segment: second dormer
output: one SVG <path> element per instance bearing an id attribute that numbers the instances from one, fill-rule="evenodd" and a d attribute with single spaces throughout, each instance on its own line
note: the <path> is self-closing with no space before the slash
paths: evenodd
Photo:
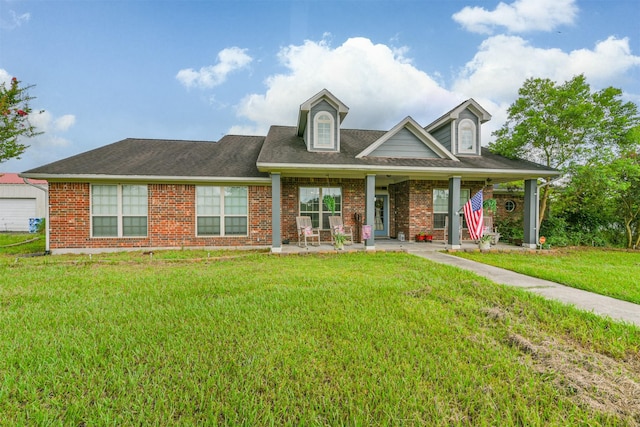
<path id="1" fill-rule="evenodd" d="M 327 90 L 324 89 L 303 103 L 300 107 L 297 130 L 298 136 L 302 137 L 306 145 L 308 151 L 317 152 L 340 152 L 340 125 L 348 112 L 349 108 Z"/>
<path id="2" fill-rule="evenodd" d="M 469 99 L 445 114 L 426 127 L 425 130 L 435 138 L 446 148 L 456 156 L 479 156 L 481 152 L 481 125 L 491 119 L 491 115 L 474 100 Z"/>

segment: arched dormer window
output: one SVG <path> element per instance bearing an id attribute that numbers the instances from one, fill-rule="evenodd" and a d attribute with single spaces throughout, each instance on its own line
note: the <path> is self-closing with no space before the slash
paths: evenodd
<path id="1" fill-rule="evenodd" d="M 477 154 L 477 148 L 476 125 L 472 120 L 468 119 L 464 119 L 460 121 L 459 130 L 458 153 L 465 154 Z"/>
<path id="2" fill-rule="evenodd" d="M 314 144 L 315 148 L 334 148 L 334 137 L 335 133 L 334 128 L 334 119 L 328 112 L 320 112 L 314 116 Z"/>

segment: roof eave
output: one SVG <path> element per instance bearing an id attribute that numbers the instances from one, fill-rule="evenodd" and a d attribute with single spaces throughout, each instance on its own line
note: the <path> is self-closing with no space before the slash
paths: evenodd
<path id="1" fill-rule="evenodd" d="M 18 175 L 23 178 L 38 179 L 55 182 L 104 182 L 108 181 L 129 182 L 174 183 L 208 183 L 223 182 L 227 183 L 266 184 L 271 183 L 271 178 L 267 177 L 227 177 L 205 176 L 170 176 L 148 175 L 118 175 L 96 174 L 61 174 L 39 173 L 22 173 Z"/>
<path id="2" fill-rule="evenodd" d="M 333 172 L 338 171 L 347 173 L 359 172 L 363 173 L 392 174 L 396 173 L 406 175 L 430 177 L 431 176 L 461 176 L 465 177 L 470 176 L 496 179 L 497 178 L 508 178 L 512 180 L 558 176 L 562 175 L 561 171 L 545 170 L 518 169 L 461 168 L 449 167 L 445 168 L 441 167 L 390 166 L 368 165 L 351 165 L 337 164 L 333 165 L 327 164 L 319 165 L 291 163 L 264 163 L 257 163 L 258 169 L 262 172 L 300 172 L 306 175 L 311 174 L 318 174 L 324 172 Z"/>

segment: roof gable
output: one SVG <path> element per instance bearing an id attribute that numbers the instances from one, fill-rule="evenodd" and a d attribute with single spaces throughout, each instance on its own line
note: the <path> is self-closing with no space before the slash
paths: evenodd
<path id="1" fill-rule="evenodd" d="M 338 112 L 340 123 L 344 120 L 349 110 L 349 108 L 330 92 L 326 89 L 324 89 L 300 105 L 297 132 L 298 136 L 302 136 L 307 125 L 308 118 L 308 114 L 313 106 L 317 104 L 323 100 L 330 104 Z"/>
<path id="2" fill-rule="evenodd" d="M 358 154 L 355 158 L 372 157 L 409 158 L 442 158 L 457 161 L 458 159 L 448 150 L 429 134 L 411 117 L 407 117 L 385 134 Z"/>
<path id="3" fill-rule="evenodd" d="M 443 125 L 459 118 L 460 114 L 467 109 L 477 116 L 480 123 L 485 123 L 491 119 L 491 115 L 480 105 L 474 99 L 470 98 L 452 109 L 425 127 L 426 132 L 431 132 L 439 128 Z"/>

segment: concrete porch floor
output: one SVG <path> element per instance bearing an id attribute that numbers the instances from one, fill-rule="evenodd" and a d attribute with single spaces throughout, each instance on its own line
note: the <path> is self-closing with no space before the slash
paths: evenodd
<path id="1" fill-rule="evenodd" d="M 450 245 L 446 242 L 441 240 L 435 240 L 428 243 L 422 242 L 400 241 L 396 239 L 375 239 L 375 251 L 383 251 L 432 252 L 450 249 Z M 364 243 L 355 243 L 352 245 L 345 245 L 343 250 L 337 251 L 330 242 L 322 242 L 319 246 L 310 244 L 305 247 L 298 246 L 297 241 L 293 241 L 288 244 L 283 244 L 281 253 L 286 254 L 316 253 L 329 252 L 341 252 L 366 251 Z M 492 250 L 503 251 L 511 251 L 526 250 L 526 248 L 499 242 L 498 244 L 490 246 Z M 460 250 L 466 250 L 470 251 L 478 249 L 478 244 L 472 241 L 462 241 Z"/>

